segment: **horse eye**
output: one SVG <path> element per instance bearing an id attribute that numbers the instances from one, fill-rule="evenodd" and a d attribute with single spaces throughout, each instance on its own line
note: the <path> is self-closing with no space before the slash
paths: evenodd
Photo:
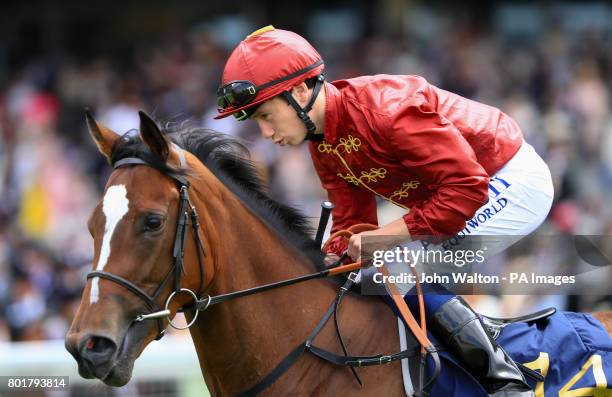
<path id="1" fill-rule="evenodd" d="M 148 231 L 154 231 L 159 230 L 163 223 L 163 218 L 160 216 L 155 215 L 151 215 L 146 218 L 145 223 L 145 229 Z"/>

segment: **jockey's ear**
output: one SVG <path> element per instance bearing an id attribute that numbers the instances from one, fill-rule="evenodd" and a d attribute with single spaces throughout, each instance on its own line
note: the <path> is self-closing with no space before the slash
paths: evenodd
<path id="1" fill-rule="evenodd" d="M 294 97 L 299 103 L 304 105 L 308 102 L 310 98 L 310 94 L 309 89 L 306 83 L 302 82 L 291 89 L 291 93 Z"/>
<path id="2" fill-rule="evenodd" d="M 155 121 L 143 111 L 139 111 L 140 123 L 140 134 L 143 141 L 150 148 L 151 152 L 159 156 L 165 161 L 167 160 L 169 153 L 169 147 L 168 142 L 161 132 Z"/>
<path id="3" fill-rule="evenodd" d="M 103 125 L 96 122 L 90 112 L 87 109 L 85 112 L 87 125 L 89 132 L 97 146 L 100 152 L 110 161 L 113 146 L 120 137 L 118 134 Z"/>

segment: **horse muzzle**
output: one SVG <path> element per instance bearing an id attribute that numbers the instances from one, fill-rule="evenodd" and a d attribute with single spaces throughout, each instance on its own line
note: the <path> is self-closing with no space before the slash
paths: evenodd
<path id="1" fill-rule="evenodd" d="M 66 337 L 65 346 L 68 351 L 76 360 L 80 376 L 90 379 L 96 378 L 111 386 L 123 386 L 130 380 L 138 346 L 132 342 L 143 340 L 145 330 L 149 327 L 132 324 L 127 330 L 122 338 L 117 338 L 102 334 L 94 333 L 69 333 Z"/>
<path id="2" fill-rule="evenodd" d="M 118 349 L 118 345 L 113 339 L 106 336 L 90 334 L 79 337 L 77 333 L 76 335 L 68 335 L 66 338 L 65 347 L 75 359 L 78 365 L 80 375 L 85 378 L 97 378 L 103 380 L 109 375 L 115 363 Z"/>

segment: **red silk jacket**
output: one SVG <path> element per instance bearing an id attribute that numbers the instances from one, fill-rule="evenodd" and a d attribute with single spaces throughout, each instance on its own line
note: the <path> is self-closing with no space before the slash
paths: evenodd
<path id="1" fill-rule="evenodd" d="M 376 195 L 410 211 L 403 217 L 411 236 L 452 236 L 464 228 L 465 224 L 488 199 L 488 181 L 519 149 L 523 140 L 522 132 L 516 122 L 498 109 L 462 97 L 431 85 L 423 78 L 415 76 L 376 75 L 326 83 L 326 103 L 323 141 L 310 141 L 309 148 L 313 162 L 323 186 L 334 204 L 332 232 L 363 222 L 377 224 Z"/>

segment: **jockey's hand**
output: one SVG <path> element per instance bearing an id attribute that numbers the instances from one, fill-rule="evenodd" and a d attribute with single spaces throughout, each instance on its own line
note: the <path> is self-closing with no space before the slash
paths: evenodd
<path id="1" fill-rule="evenodd" d="M 390 238 L 384 240 L 388 243 L 388 247 L 377 247 L 377 249 L 387 249 L 400 243 L 405 243 L 410 241 L 410 235 L 403 218 L 400 218 L 376 230 L 362 232 L 362 233 L 352 235 L 350 238 L 348 248 L 348 254 L 353 260 L 357 261 L 361 260 L 362 248 L 362 237 L 366 236 L 386 236 Z M 367 259 L 371 258 L 373 252 L 364 252 L 364 257 Z"/>
<path id="2" fill-rule="evenodd" d="M 337 254 L 333 253 L 328 253 L 324 258 L 324 263 L 326 267 L 328 267 L 332 265 L 338 261 L 340 257 Z"/>
<path id="3" fill-rule="evenodd" d="M 361 233 L 352 235 L 349 240 L 349 243 L 347 252 L 350 257 L 355 261 L 359 261 L 361 258 L 361 239 L 362 235 L 372 232 L 363 232 Z"/>

